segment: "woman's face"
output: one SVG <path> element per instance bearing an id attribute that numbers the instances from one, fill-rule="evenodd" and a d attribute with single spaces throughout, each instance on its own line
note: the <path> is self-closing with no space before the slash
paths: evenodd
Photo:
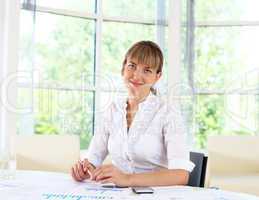
<path id="1" fill-rule="evenodd" d="M 130 93 L 136 95 L 140 94 L 144 92 L 145 94 L 149 92 L 151 87 L 158 81 L 161 76 L 161 72 L 157 73 L 156 69 L 153 69 L 148 66 L 144 64 L 137 63 L 137 61 L 133 59 L 128 58 L 126 64 L 124 65 L 123 74 L 124 82 Z"/>

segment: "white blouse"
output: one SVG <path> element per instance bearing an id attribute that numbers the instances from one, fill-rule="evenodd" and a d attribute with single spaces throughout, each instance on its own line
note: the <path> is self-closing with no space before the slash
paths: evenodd
<path id="1" fill-rule="evenodd" d="M 144 101 L 140 103 L 137 111 L 128 131 L 127 129 L 126 112 L 127 102 L 126 98 L 118 100 L 110 105 L 102 119 L 102 124 L 97 130 L 91 141 L 88 151 L 87 159 L 96 166 L 100 166 L 107 155 L 109 154 L 113 164 L 121 170 L 127 173 L 137 173 L 157 170 L 162 168 L 175 169 L 183 169 L 191 172 L 195 165 L 189 160 L 189 152 L 186 143 L 186 133 L 180 116 L 173 111 L 161 98 L 150 93 L 148 97 Z"/>

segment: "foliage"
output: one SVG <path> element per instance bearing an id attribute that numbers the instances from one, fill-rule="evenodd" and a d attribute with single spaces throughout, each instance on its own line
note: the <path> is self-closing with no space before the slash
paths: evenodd
<path id="1" fill-rule="evenodd" d="M 34 128 L 36 134 L 75 134 L 80 135 L 82 149 L 87 147 L 93 133 L 94 92 L 87 92 L 80 89 L 95 86 L 93 77 L 95 61 L 95 21 L 65 16 L 37 13 L 36 20 L 36 39 L 34 48 L 36 52 L 36 66 L 40 73 L 39 85 L 49 89 L 43 89 L 35 90 L 34 95 L 35 123 Z M 233 65 L 237 70 L 242 68 L 242 60 L 234 56 L 235 45 L 238 29 L 216 28 L 202 27 L 195 30 L 195 61 L 194 84 L 198 90 L 226 90 L 234 86 L 229 80 L 233 72 Z M 121 65 L 125 51 L 131 44 L 139 40 L 155 40 L 155 26 L 137 24 L 109 22 L 105 21 L 102 28 L 101 68 L 105 76 L 113 80 L 117 85 L 120 78 Z M 227 117 L 225 99 L 225 95 L 196 95 L 194 99 L 194 105 L 184 106 L 189 110 L 193 108 L 194 130 L 197 148 L 206 148 L 206 140 L 209 135 L 230 134 L 248 134 L 247 128 L 234 130 L 229 125 Z M 146 19 L 153 19 L 155 15 L 154 9 L 156 1 L 145 0 L 141 1 L 133 0 L 130 5 L 139 5 L 133 9 L 128 7 L 128 1 L 103 0 L 104 14 L 108 16 L 134 16 Z M 195 14 L 196 20 L 223 20 L 229 18 L 238 19 L 241 9 L 234 6 L 229 1 L 219 0 L 208 1 L 202 0 L 196 0 Z M 27 55 L 26 63 L 32 56 L 29 43 L 25 42 L 21 52 Z M 188 75 L 186 69 L 183 74 Z M 184 33 L 181 38 L 185 39 Z M 48 20 L 48 26 L 45 25 Z M 186 77 L 184 83 L 187 83 Z"/>
<path id="2" fill-rule="evenodd" d="M 220 96 L 214 95 L 209 97 L 205 96 L 198 96 L 196 100 L 197 101 L 197 105 L 194 110 L 195 114 L 195 122 L 196 144 L 198 148 L 203 149 L 207 146 L 206 145 L 207 137 L 211 135 L 218 135 L 222 134 L 223 128 L 225 124 L 224 117 L 224 105 L 223 98 Z"/>
<path id="3" fill-rule="evenodd" d="M 239 27 L 203 27 L 195 27 L 195 70 L 193 75 L 194 79 L 194 84 L 196 92 L 204 91 L 213 93 L 218 92 L 229 92 L 237 88 L 240 88 L 241 83 L 239 79 L 233 82 L 233 76 L 244 70 L 247 66 L 243 63 L 243 59 L 238 56 L 240 50 L 236 48 L 241 33 Z M 202 149 L 206 148 L 207 137 L 211 135 L 240 134 L 253 134 L 246 123 L 246 120 L 253 120 L 252 114 L 248 115 L 246 119 L 242 119 L 238 122 L 233 120 L 230 116 L 229 107 L 235 105 L 228 105 L 226 101 L 230 96 L 221 94 L 218 95 L 204 94 L 199 95 L 195 95 L 193 108 L 194 122 L 194 130 L 196 147 Z M 205 22 L 214 21 L 218 22 L 226 20 L 240 20 L 244 8 L 241 6 L 244 2 L 238 0 L 235 7 L 230 1 L 218 0 L 207 1 L 201 0 L 197 0 L 195 3 L 195 20 Z M 232 103 L 235 104 L 239 104 L 236 98 Z M 241 103 L 236 110 L 241 109 Z"/>
<path id="4" fill-rule="evenodd" d="M 41 114 L 43 115 L 38 115 L 36 119 L 35 127 L 34 127 L 36 135 L 37 134 L 48 134 L 46 135 L 58 134 L 58 129 L 55 124 L 51 121 L 50 120 L 48 115 L 45 115 Z"/>

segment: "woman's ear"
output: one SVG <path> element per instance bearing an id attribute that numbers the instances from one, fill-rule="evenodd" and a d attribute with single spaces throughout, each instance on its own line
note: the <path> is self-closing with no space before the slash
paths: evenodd
<path id="1" fill-rule="evenodd" d="M 158 81 L 162 75 L 162 72 L 158 72 L 156 75 L 156 81 Z"/>

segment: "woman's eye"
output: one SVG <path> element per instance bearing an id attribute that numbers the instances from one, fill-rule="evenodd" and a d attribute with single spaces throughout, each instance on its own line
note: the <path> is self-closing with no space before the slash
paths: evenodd
<path id="1" fill-rule="evenodd" d="M 135 66 L 133 64 L 129 64 L 128 67 L 128 68 L 133 69 Z"/>
<path id="2" fill-rule="evenodd" d="M 152 73 L 152 71 L 148 69 L 144 70 L 145 73 Z"/>

